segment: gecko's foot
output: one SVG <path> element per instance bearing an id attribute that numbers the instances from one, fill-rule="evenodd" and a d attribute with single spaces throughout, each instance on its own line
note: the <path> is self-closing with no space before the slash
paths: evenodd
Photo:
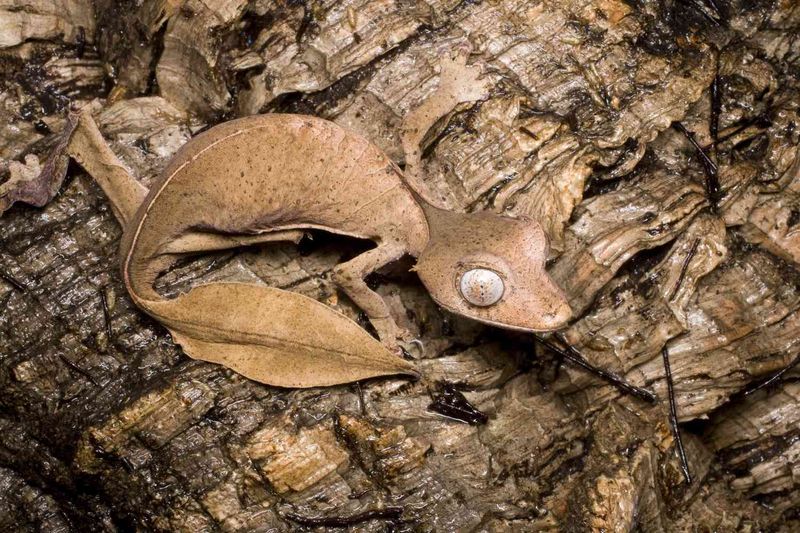
<path id="1" fill-rule="evenodd" d="M 408 330 L 399 326 L 390 318 L 379 318 L 370 320 L 376 331 L 381 342 L 387 349 L 400 357 L 404 357 L 407 354 L 411 355 L 417 352 L 421 353 L 421 350 L 412 347 L 417 343 L 421 348 L 421 342 Z"/>
<path id="2" fill-rule="evenodd" d="M 424 355 L 424 344 L 420 339 L 416 338 L 405 340 L 398 340 L 398 346 L 403 353 L 403 356 L 407 358 L 418 359 Z"/>

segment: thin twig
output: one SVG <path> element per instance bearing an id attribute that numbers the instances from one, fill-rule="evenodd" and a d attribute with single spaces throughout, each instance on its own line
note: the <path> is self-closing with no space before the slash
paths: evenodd
<path id="1" fill-rule="evenodd" d="M 759 115 L 755 117 L 741 121 L 738 126 L 730 126 L 734 129 L 729 130 L 725 135 L 719 137 L 708 146 L 704 147 L 704 149 L 716 148 L 722 143 L 729 140 L 749 128 L 754 127 L 762 129 L 770 128 L 771 124 L 769 118 L 763 115 Z"/>
<path id="2" fill-rule="evenodd" d="M 388 507 L 383 509 L 374 509 L 348 516 L 318 517 L 307 517 L 292 513 L 287 513 L 283 514 L 284 518 L 303 526 L 310 527 L 345 528 L 371 520 L 379 519 L 392 521 L 396 521 L 402 514 L 404 508 L 398 507 Z"/>
<path id="3" fill-rule="evenodd" d="M 681 122 L 676 122 L 672 125 L 686 137 L 697 151 L 703 163 L 710 172 L 716 173 L 718 169 L 716 164 L 712 161 L 701 145 L 697 141 L 693 133 L 688 130 Z"/>
<path id="4" fill-rule="evenodd" d="M 697 12 L 701 14 L 704 18 L 713 24 L 719 26 L 721 21 L 721 16 L 718 8 L 713 0 L 702 0 L 699 2 L 696 0 L 691 3 L 695 8 Z M 713 14 L 709 14 L 704 8 L 704 6 L 713 12 Z"/>
<path id="5" fill-rule="evenodd" d="M 683 283 L 688 267 L 697 251 L 700 241 L 699 237 L 693 241 L 693 242 L 688 254 L 683 263 L 681 269 L 678 279 L 669 297 L 668 301 L 672 301 L 676 296 L 678 291 Z"/>
<path id="6" fill-rule="evenodd" d="M 63 362 L 71 369 L 91 382 L 94 386 L 99 387 L 99 384 L 88 371 L 84 370 L 75 363 L 67 358 L 64 354 L 60 354 L 59 357 L 62 362 Z"/>
<path id="7" fill-rule="evenodd" d="M 721 109 L 720 77 L 718 72 L 719 68 L 719 59 L 717 56 L 716 66 L 717 74 L 712 82 L 710 90 L 711 98 L 711 107 L 709 121 L 709 130 L 712 142 L 711 146 L 715 151 L 718 142 L 719 124 L 719 118 Z"/>
<path id="8" fill-rule="evenodd" d="M 13 287 L 21 292 L 24 292 L 28 289 L 25 285 L 8 272 L 0 271 L 0 279 L 1 279 Z"/>
<path id="9" fill-rule="evenodd" d="M 557 334 L 557 338 L 567 347 L 566 351 L 561 349 L 539 336 L 535 336 L 538 341 L 546 347 L 559 355 L 565 360 L 576 366 L 580 367 L 602 378 L 624 392 L 651 403 L 656 402 L 656 397 L 651 391 L 632 385 L 616 374 L 595 366 L 590 363 L 560 335 Z"/>
<path id="10" fill-rule="evenodd" d="M 713 212 L 716 212 L 720 194 L 721 188 L 718 177 L 718 168 L 715 162 L 711 159 L 703 148 L 696 140 L 694 134 L 687 129 L 681 122 L 674 122 L 672 127 L 684 135 L 691 143 L 700 157 L 706 178 L 705 183 L 707 196 Z"/>
<path id="11" fill-rule="evenodd" d="M 100 290 L 100 295 L 103 313 L 106 333 L 109 344 L 113 342 L 113 333 L 111 327 L 111 322 L 110 311 L 108 306 L 107 297 L 104 290 Z"/>
<path id="12" fill-rule="evenodd" d="M 706 0 L 706 3 L 710 9 L 714 12 L 714 14 L 719 22 L 722 22 L 724 17 L 720 9 L 715 0 Z"/>
<path id="13" fill-rule="evenodd" d="M 759 390 L 769 387 L 781 379 L 783 375 L 784 375 L 795 367 L 800 363 L 800 354 L 788 364 L 768 378 L 752 388 L 748 389 L 744 392 L 745 397 Z"/>
<path id="14" fill-rule="evenodd" d="M 670 426 L 676 443 L 676 447 L 678 452 L 682 470 L 687 484 L 691 484 L 692 480 L 686 455 L 683 445 L 680 432 L 678 425 L 677 413 L 673 382 L 669 358 L 668 348 L 664 346 L 661 351 L 664 365 L 667 387 L 669 403 L 669 416 Z"/>
<path id="15" fill-rule="evenodd" d="M 356 381 L 354 385 L 356 389 L 358 401 L 358 407 L 359 411 L 362 416 L 366 416 L 367 415 L 365 398 L 363 389 L 360 382 Z"/>

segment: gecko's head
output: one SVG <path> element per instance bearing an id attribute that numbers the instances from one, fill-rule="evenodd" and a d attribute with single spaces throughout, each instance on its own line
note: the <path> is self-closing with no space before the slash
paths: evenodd
<path id="1" fill-rule="evenodd" d="M 540 225 L 532 220 L 516 219 L 488 213 L 462 214 L 439 212 L 435 220 L 431 220 L 431 237 L 428 245 L 419 257 L 416 269 L 421 280 L 435 301 L 449 311 L 486 323 L 504 328 L 525 331 L 548 331 L 560 328 L 571 318 L 572 312 L 563 292 L 545 271 L 545 262 L 548 252 L 548 239 Z"/>

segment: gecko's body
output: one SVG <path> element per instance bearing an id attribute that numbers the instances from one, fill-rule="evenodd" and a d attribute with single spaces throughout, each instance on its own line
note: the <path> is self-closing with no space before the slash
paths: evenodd
<path id="1" fill-rule="evenodd" d="M 390 374 L 416 374 L 413 366 L 397 355 L 398 341 L 408 340 L 409 334 L 397 327 L 383 298 L 368 287 L 363 278 L 385 265 L 407 255 L 417 258 L 415 270 L 435 301 L 448 310 L 495 326 L 526 331 L 553 330 L 563 325 L 572 313 L 562 292 L 546 273 L 547 239 L 538 222 L 487 213 L 455 213 L 432 206 L 420 189 L 420 143 L 430 127 L 459 103 L 481 97 L 485 88 L 474 84 L 478 73 L 463 64 L 464 58 L 444 65 L 438 91 L 407 118 L 402 137 L 407 160 L 405 174 L 375 145 L 329 121 L 303 115 L 262 115 L 226 122 L 200 134 L 181 148 L 148 192 L 124 168 L 104 140 L 86 109 L 74 119 L 66 152 L 83 165 L 105 191 L 124 230 L 121 246 L 122 277 L 134 302 L 167 326 L 186 353 L 195 358 L 219 363 L 260 382 L 289 387 L 321 386 Z M 175 298 L 165 298 L 153 288 L 157 277 L 185 255 L 273 241 L 298 241 L 310 228 L 373 241 L 375 247 L 334 268 L 333 279 L 366 314 L 380 337 L 380 344 L 354 322 L 317 301 L 298 294 L 255 284 L 219 282 L 198 286 Z"/>
<path id="2" fill-rule="evenodd" d="M 151 295 L 154 277 L 179 254 L 227 248 L 264 241 L 295 240 L 307 229 L 316 229 L 368 240 L 418 257 L 428 240 L 428 226 L 422 209 L 403 182 L 396 166 L 374 145 L 330 122 L 309 116 L 275 114 L 244 118 L 222 124 L 194 138 L 181 149 L 154 184 L 134 218 L 123 242 L 123 274 L 130 288 L 139 295 Z"/>

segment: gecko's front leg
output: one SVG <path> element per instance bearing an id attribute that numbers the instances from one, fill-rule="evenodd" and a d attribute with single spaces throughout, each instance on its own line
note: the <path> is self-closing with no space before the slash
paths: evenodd
<path id="1" fill-rule="evenodd" d="M 379 246 L 335 267 L 332 277 L 334 281 L 361 310 L 365 312 L 383 344 L 393 351 L 398 351 L 399 342 L 411 340 L 412 335 L 405 329 L 399 327 L 391 316 L 388 306 L 382 297 L 370 288 L 365 281 L 365 277 L 386 265 L 399 259 L 407 253 L 404 247 L 396 244 L 379 245 Z"/>
<path id="2" fill-rule="evenodd" d="M 437 120 L 451 112 L 460 103 L 483 98 L 487 92 L 486 82 L 478 79 L 481 73 L 480 68 L 467 66 L 468 50 L 461 49 L 453 56 L 442 61 L 439 86 L 421 105 L 409 113 L 404 122 L 401 133 L 406 162 L 405 180 L 423 200 L 428 197 L 427 190 L 420 175 L 421 142 L 424 136 Z M 397 326 L 384 299 L 368 287 L 364 280 L 367 275 L 408 253 L 408 249 L 398 244 L 381 244 L 376 248 L 336 267 L 334 271 L 333 280 L 368 317 L 375 328 L 382 343 L 393 351 L 397 351 L 399 343 L 411 341 L 413 336 L 406 330 Z"/>

